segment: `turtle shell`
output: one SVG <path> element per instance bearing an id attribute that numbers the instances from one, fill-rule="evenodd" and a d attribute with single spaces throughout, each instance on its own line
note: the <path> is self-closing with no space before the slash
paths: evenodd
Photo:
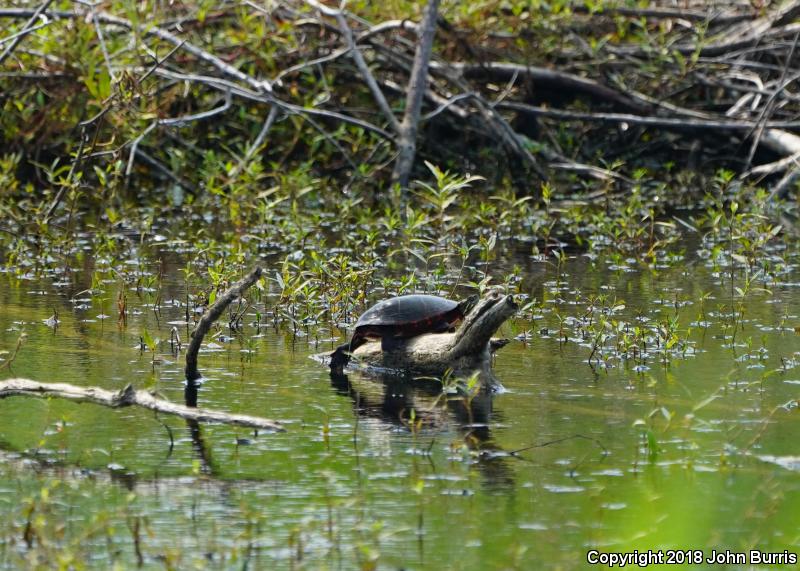
<path id="1" fill-rule="evenodd" d="M 373 327 L 389 328 L 396 327 L 398 332 L 416 332 L 423 333 L 437 328 L 455 317 L 464 317 L 459 310 L 459 302 L 432 295 L 407 295 L 385 300 L 375 305 L 365 312 L 358 320 L 356 324 L 356 332 Z"/>

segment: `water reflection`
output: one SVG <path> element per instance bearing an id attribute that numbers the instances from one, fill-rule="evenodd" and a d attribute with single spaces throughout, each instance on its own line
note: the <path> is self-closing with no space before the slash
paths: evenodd
<path id="1" fill-rule="evenodd" d="M 480 471 L 488 488 L 512 489 L 515 483 L 513 473 L 509 461 L 518 461 L 494 441 L 491 425 L 503 419 L 494 409 L 494 398 L 496 393 L 490 388 L 496 385 L 496 379 L 484 379 L 477 392 L 444 393 L 441 381 L 430 379 L 421 379 L 390 374 L 371 373 L 367 376 L 356 374 L 352 375 L 331 373 L 330 378 L 332 387 L 336 393 L 351 399 L 354 412 L 361 418 L 375 419 L 390 429 L 401 427 L 418 434 L 434 436 L 454 428 L 459 436 L 451 446 L 454 458 L 461 454 Z"/>
<path id="2" fill-rule="evenodd" d="M 189 433 L 195 458 L 200 462 L 200 469 L 203 474 L 214 476 L 219 474 L 218 467 L 214 461 L 211 448 L 204 439 L 202 428 L 198 421 L 193 419 L 185 419 Z M 184 387 L 184 397 L 185 405 L 189 407 L 197 408 L 198 404 L 199 382 L 186 380 Z"/>

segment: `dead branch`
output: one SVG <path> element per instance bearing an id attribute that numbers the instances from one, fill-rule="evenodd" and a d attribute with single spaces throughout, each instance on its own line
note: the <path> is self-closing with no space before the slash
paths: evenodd
<path id="1" fill-rule="evenodd" d="M 579 161 L 589 161 L 578 137 L 575 147 L 562 150 L 558 139 L 549 135 L 553 122 L 575 122 L 590 137 L 602 131 L 589 126 L 598 124 L 636 126 L 650 129 L 647 136 L 656 137 L 659 131 L 718 138 L 723 145 L 745 140 L 749 149 L 768 149 L 786 160 L 765 159 L 767 164 L 749 169 L 748 176 L 775 174 L 794 167 L 800 148 L 800 123 L 796 114 L 798 59 L 800 0 L 773 2 L 756 12 L 745 2 L 729 4 L 691 2 L 679 10 L 664 1 L 641 7 L 606 6 L 600 13 L 576 2 L 574 11 L 581 14 L 573 25 L 565 26 L 565 48 L 550 50 L 536 66 L 528 64 L 529 53 L 509 45 L 508 39 L 524 37 L 527 32 L 480 35 L 480 45 L 470 43 L 470 30 L 457 30 L 441 19 L 443 53 L 434 54 L 431 45 L 436 25 L 430 16 L 439 0 L 428 2 L 422 23 L 396 20 L 374 23 L 316 0 L 272 4 L 267 8 L 248 0 L 243 4 L 271 19 L 289 20 L 304 36 L 302 49 L 277 50 L 275 62 L 289 61 L 283 69 L 270 68 L 268 80 L 237 66 L 238 56 L 226 59 L 186 40 L 186 33 L 204 26 L 230 25 L 235 21 L 221 12 L 204 22 L 188 16 L 139 24 L 98 10 L 79 7 L 73 11 L 0 9 L 0 18 L 28 19 L 34 16 L 74 20 L 94 26 L 109 76 L 121 78 L 144 67 L 120 63 L 122 52 L 109 53 L 103 39 L 130 33 L 167 43 L 191 57 L 156 65 L 139 76 L 138 84 L 150 75 L 161 87 L 183 82 L 270 107 L 256 140 L 239 142 L 243 154 L 232 180 L 266 142 L 272 125 L 282 114 L 298 114 L 344 156 L 355 173 L 361 157 L 351 155 L 330 125 L 351 124 L 381 137 L 378 147 L 396 144 L 398 131 L 404 136 L 395 166 L 395 179 L 412 167 L 419 121 L 436 121 L 430 131 L 475 135 L 500 148 L 545 180 L 547 174 L 536 161 L 548 161 L 551 168 L 607 178 L 613 174 Z M 141 151 L 139 143 L 154 127 L 203 119 L 227 111 L 227 105 L 210 110 L 192 109 L 192 114 L 139 127 L 140 136 L 128 142 L 131 158 L 144 161 L 175 181 L 181 177 L 164 166 L 162 153 Z M 645 27 L 661 26 L 658 45 L 612 44 L 605 32 L 615 18 L 646 19 Z M 310 66 L 347 80 L 326 86 L 326 104 L 292 102 L 293 91 L 306 80 L 295 75 Z M 336 106 L 341 101 L 365 101 L 361 98 L 336 97 L 336 90 L 355 86 L 372 99 L 367 108 Z M 70 69 L 69 62 L 25 50 L 26 56 L 40 56 L 43 70 Z M 82 127 L 121 105 L 114 95 L 101 103 L 104 109 Z M 12 42 L 30 32 L 33 18 L 3 42 Z M 406 113 L 398 129 L 395 111 L 405 97 Z M 639 128 L 620 140 L 636 141 Z M 84 159 L 101 156 L 90 146 Z M 13 71 L 16 75 L 34 73 L 28 68 Z M 536 157 L 531 153 L 532 141 L 538 145 Z M 376 115 L 387 128 L 372 123 Z"/>
<path id="2" fill-rule="evenodd" d="M 393 181 L 399 184 L 401 188 L 407 188 L 416 152 L 416 138 L 423 97 L 428 83 L 428 71 L 436 28 L 436 23 L 438 14 L 439 0 L 428 0 L 423 16 L 419 38 L 408 87 L 404 117 L 398 132 L 398 154 L 392 176 Z"/>
<path id="3" fill-rule="evenodd" d="M 39 18 L 47 9 L 54 0 L 45 0 L 45 2 L 31 14 L 28 22 L 24 25 L 22 30 L 13 36 L 10 43 L 0 55 L 0 65 L 13 52 L 25 36 L 34 31 L 34 25 Z"/>
<path id="4" fill-rule="evenodd" d="M 196 408 L 178 404 L 157 397 L 149 392 L 135 389 L 130 384 L 118 391 L 111 391 L 97 387 L 82 387 L 64 383 L 44 383 L 22 378 L 14 378 L 0 381 L 0 399 L 15 396 L 30 396 L 42 398 L 61 398 L 78 402 L 86 402 L 114 408 L 121 408 L 131 406 L 139 406 L 153 411 L 172 415 L 197 422 L 222 423 L 270 431 L 283 431 L 284 429 L 279 422 L 255 416 L 231 414 L 209 409 Z"/>
<path id="5" fill-rule="evenodd" d="M 231 302 L 238 298 L 260 278 L 263 272 L 262 267 L 256 267 L 242 279 L 236 282 L 213 303 L 202 316 L 196 328 L 192 333 L 190 342 L 186 354 L 186 362 L 185 373 L 187 381 L 192 382 L 201 378 L 197 366 L 197 356 L 204 337 L 212 325 L 221 315 Z"/>
<path id="6" fill-rule="evenodd" d="M 733 132 L 747 132 L 753 130 L 757 125 L 754 121 L 746 120 L 722 119 L 702 119 L 694 117 L 667 117 L 647 116 L 619 113 L 581 112 L 549 108 L 508 101 L 499 103 L 497 108 L 523 112 L 533 115 L 565 120 L 614 123 L 619 124 L 623 123 L 669 129 L 679 131 L 711 130 Z M 768 128 L 779 129 L 800 129 L 800 121 L 769 121 L 763 124 Z"/>
<path id="7" fill-rule="evenodd" d="M 642 114 L 652 112 L 652 106 L 637 100 L 617 90 L 604 85 L 596 81 L 565 72 L 533 66 L 502 62 L 488 62 L 479 64 L 452 63 L 448 66 L 461 73 L 467 80 L 482 79 L 492 81 L 508 81 L 515 76 L 535 82 L 540 85 L 573 93 L 581 93 L 617 105 L 622 108 L 633 112 Z"/>
<path id="8" fill-rule="evenodd" d="M 336 19 L 341 35 L 345 40 L 349 52 L 374 98 L 376 103 L 381 110 L 388 123 L 396 133 L 401 133 L 401 125 L 397 120 L 391 108 L 371 72 L 353 37 L 353 33 L 342 11 L 330 8 L 314 0 L 304 0 L 311 6 L 328 16 L 332 16 Z"/>

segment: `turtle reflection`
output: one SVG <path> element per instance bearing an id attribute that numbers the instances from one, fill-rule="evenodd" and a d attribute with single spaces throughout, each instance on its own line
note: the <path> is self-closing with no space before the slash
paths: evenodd
<path id="1" fill-rule="evenodd" d="M 493 409 L 493 399 L 496 393 L 485 387 L 500 386 L 495 377 L 478 379 L 479 387 L 470 391 L 464 390 L 446 394 L 440 381 L 431 379 L 422 379 L 389 374 L 351 375 L 331 374 L 331 386 L 339 394 L 350 398 L 355 412 L 362 418 L 376 419 L 389 426 L 418 430 L 418 434 L 434 436 L 439 432 L 454 428 L 460 433 L 474 463 L 485 478 L 487 486 L 510 489 L 514 486 L 513 474 L 509 464 L 509 455 L 494 442 L 491 427 L 492 423 L 502 422 L 502 414 Z"/>

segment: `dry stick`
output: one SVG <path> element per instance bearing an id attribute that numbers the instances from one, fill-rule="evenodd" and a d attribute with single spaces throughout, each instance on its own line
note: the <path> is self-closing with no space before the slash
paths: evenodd
<path id="1" fill-rule="evenodd" d="M 419 32 L 419 26 L 414 22 L 407 20 L 389 20 L 373 26 L 358 35 L 357 41 L 362 42 L 372 38 L 373 36 L 397 29 L 404 30 L 410 30 L 418 34 Z"/>
<path id="2" fill-rule="evenodd" d="M 63 184 L 59 190 L 45 213 L 42 221 L 45 225 L 52 216 L 62 200 L 68 187 L 68 183 L 72 183 L 76 168 L 83 159 L 83 154 L 86 138 L 85 127 L 81 127 L 80 142 L 76 157 L 71 166 L 66 179 L 67 183 Z"/>
<path id="3" fill-rule="evenodd" d="M 354 40 L 352 31 L 349 26 L 345 17 L 341 10 L 335 10 L 321 4 L 315 0 L 306 0 L 306 3 L 328 16 L 334 17 L 337 21 L 340 31 L 346 42 L 350 53 L 363 78 L 372 94 L 375 101 L 387 120 L 389 124 L 396 133 L 401 133 L 401 127 L 396 118 L 393 112 L 364 59 Z"/>
<path id="4" fill-rule="evenodd" d="M 272 96 L 257 93 L 234 83 L 221 78 L 196 74 L 181 73 L 169 70 L 159 69 L 155 73 L 162 77 L 184 81 L 190 81 L 204 84 L 221 91 L 230 91 L 232 95 L 249 100 L 278 106 L 282 109 L 299 115 L 308 121 L 308 116 L 316 116 L 328 119 L 337 120 L 357 126 L 374 133 L 389 141 L 393 141 L 393 136 L 383 129 L 367 121 L 330 110 L 308 108 L 282 101 Z"/>
<path id="5" fill-rule="evenodd" d="M 136 149 L 136 156 L 138 157 L 144 162 L 176 184 L 189 192 L 194 194 L 197 190 L 193 184 L 175 173 L 160 161 L 151 156 L 140 148 Z"/>
<path id="6" fill-rule="evenodd" d="M 110 111 L 115 101 L 120 95 L 120 91 L 115 91 L 104 103 L 103 108 L 96 114 L 92 117 L 78 124 L 85 127 L 90 125 L 101 119 L 104 115 Z M 154 65 L 152 66 L 136 81 L 137 85 L 141 85 L 150 75 L 176 52 L 181 46 L 173 46 L 170 52 L 160 59 L 159 60 L 156 56 Z M 133 103 L 139 100 L 140 96 L 138 95 L 134 98 Z"/>
<path id="7" fill-rule="evenodd" d="M 99 42 L 100 47 L 102 52 L 111 81 L 115 83 L 116 79 L 111 64 L 111 59 L 108 52 L 102 31 L 102 29 L 97 19 L 96 13 L 92 11 L 92 20 Z"/>
<path id="8" fill-rule="evenodd" d="M 159 75 L 202 82 L 223 91 L 230 90 L 232 94 L 251 100 L 278 106 L 289 112 L 304 116 L 318 116 L 351 124 L 368 130 L 390 141 L 394 140 L 392 134 L 369 122 L 347 115 L 333 111 L 305 107 L 282 101 L 272 94 L 271 82 L 266 80 L 260 81 L 242 72 L 210 53 L 181 39 L 173 34 L 161 29 L 144 26 L 135 26 L 126 20 L 112 16 L 106 13 L 99 13 L 96 18 L 102 23 L 117 26 L 130 30 L 135 30 L 145 35 L 155 36 L 185 50 L 215 67 L 220 71 L 249 85 L 253 90 L 249 90 L 235 83 L 219 78 L 194 74 L 165 73 L 159 69 Z M 0 9 L 0 18 L 19 18 L 29 16 L 33 11 L 21 9 Z M 85 15 L 77 12 L 58 11 L 48 11 L 49 16 L 66 19 L 79 19 Z M 318 124 L 308 121 L 318 130 Z M 329 140 L 331 136 L 323 133 Z"/>
<path id="9" fill-rule="evenodd" d="M 758 126 L 755 130 L 746 165 L 746 169 L 750 167 L 756 151 L 764 132 L 764 124 L 771 118 L 778 95 L 786 89 L 791 83 L 800 78 L 800 74 L 795 74 L 787 80 L 786 75 L 788 71 L 800 37 L 800 30 L 795 36 L 793 43 L 782 70 L 780 78 L 776 87 L 765 103 L 757 119 Z"/>
<path id="10" fill-rule="evenodd" d="M 755 176 L 762 177 L 785 171 L 792 166 L 796 167 L 800 167 L 800 150 L 780 160 L 754 167 L 738 176 L 741 180 Z"/>
<path id="11" fill-rule="evenodd" d="M 405 114 L 399 131 L 398 148 L 398 154 L 391 180 L 399 184 L 401 188 L 406 188 L 408 184 L 415 157 L 417 132 L 423 97 L 428 83 L 428 71 L 436 28 L 439 0 L 428 0 L 420 26 L 419 38 L 408 86 Z"/>
<path id="12" fill-rule="evenodd" d="M 240 173 L 246 166 L 256 152 L 262 145 L 277 116 L 278 110 L 277 106 L 273 105 L 270 109 L 269 113 L 263 125 L 261 130 L 240 161 L 230 174 L 229 178 L 231 182 L 237 178 Z"/>
<path id="13" fill-rule="evenodd" d="M 187 381 L 192 382 L 201 378 L 197 366 L 197 356 L 204 337 L 210 328 L 232 301 L 240 296 L 259 279 L 263 272 L 262 267 L 256 267 L 246 276 L 234 284 L 208 308 L 201 318 L 196 328 L 192 333 L 190 342 L 186 354 L 186 362 L 185 373 Z"/>
<path id="14" fill-rule="evenodd" d="M 183 126 L 189 123 L 196 121 L 204 120 L 225 112 L 231 107 L 231 96 L 228 91 L 223 105 L 210 110 L 194 114 L 170 118 L 159 119 L 150 124 L 141 134 L 134 139 L 131 145 L 131 149 L 129 161 L 125 173 L 127 178 L 132 170 L 134 156 L 137 154 L 138 146 L 141 142 L 152 130 L 158 126 Z"/>
<path id="15" fill-rule="evenodd" d="M 35 32 L 48 26 L 52 24 L 54 20 L 47 20 L 42 23 L 38 25 L 31 28 L 21 30 L 15 33 L 0 39 L 0 45 L 10 42 L 15 39 L 29 34 Z"/>
<path id="16" fill-rule="evenodd" d="M 629 114 L 615 113 L 604 113 L 576 112 L 536 106 L 514 102 L 502 102 L 496 106 L 501 109 L 525 112 L 534 115 L 566 120 L 573 120 L 632 124 L 637 125 L 660 127 L 677 131 L 688 130 L 713 130 L 739 132 L 747 132 L 757 125 L 754 121 L 702 119 L 693 117 L 652 117 Z M 800 129 L 800 121 L 770 121 L 765 123 L 765 127 L 780 129 Z"/>
<path id="17" fill-rule="evenodd" d="M 310 67 L 333 61 L 345 55 L 349 52 L 349 48 L 342 48 L 323 56 L 321 56 L 312 60 L 304 61 L 283 70 L 278 73 L 273 80 L 273 84 L 280 84 L 282 79 L 287 76 Z"/>
<path id="18" fill-rule="evenodd" d="M 211 65 L 223 73 L 247 84 L 252 88 L 261 93 L 270 93 L 272 89 L 271 82 L 263 80 L 258 80 L 227 63 L 218 57 L 192 44 L 165 30 L 155 27 L 143 25 L 136 26 L 127 20 L 102 12 L 96 16 L 98 20 L 104 23 L 117 26 L 136 31 L 144 35 L 153 36 L 173 44 L 190 53 L 201 60 Z"/>
<path id="19" fill-rule="evenodd" d="M 422 99 L 428 86 L 428 69 L 433 49 L 433 39 L 436 32 L 436 21 L 439 11 L 439 0 L 428 0 L 420 25 L 419 40 L 414 58 L 414 64 L 411 69 L 411 76 L 408 81 L 408 93 L 406 99 L 406 109 L 400 129 L 397 144 L 398 150 L 397 157 L 392 174 L 392 180 L 399 184 L 401 188 L 406 188 L 414 165 L 414 158 L 417 148 L 417 129 L 419 125 L 419 116 L 422 109 Z"/>
<path id="20" fill-rule="evenodd" d="M 42 398 L 62 398 L 78 402 L 87 402 L 115 408 L 120 408 L 134 405 L 158 412 L 178 416 L 182 418 L 199 422 L 216 422 L 271 431 L 283 431 L 281 424 L 272 420 L 248 415 L 230 414 L 219 411 L 185 406 L 156 397 L 147 391 L 136 390 L 129 384 L 119 391 L 111 391 L 97 387 L 82 387 L 64 383 L 44 383 L 22 378 L 12 378 L 0 382 L 0 399 L 13 396 L 34 396 Z"/>
<path id="21" fill-rule="evenodd" d="M 609 16 L 618 15 L 627 17 L 653 19 L 679 19 L 697 22 L 706 22 L 716 24 L 724 24 L 735 23 L 752 18 L 755 12 L 751 11 L 745 14 L 732 12 L 727 13 L 721 12 L 712 13 L 705 13 L 697 11 L 679 10 L 655 7 L 651 8 L 631 8 L 612 6 L 604 6 L 598 11 L 593 11 L 583 3 L 578 3 L 569 7 L 573 13 L 583 14 L 587 13 L 596 16 Z"/>
<path id="22" fill-rule="evenodd" d="M 499 138 L 507 148 L 525 161 L 542 180 L 547 180 L 547 176 L 536 159 L 527 147 L 520 136 L 494 108 L 494 106 L 487 102 L 478 94 L 474 93 L 458 71 L 448 62 L 437 62 L 432 67 L 432 71 L 438 71 L 448 81 L 452 83 L 462 90 L 464 96 L 472 100 L 478 112 L 490 133 Z M 397 56 L 389 51 L 390 57 Z"/>
<path id="23" fill-rule="evenodd" d="M 54 0 L 46 0 L 32 15 L 23 28 L 22 33 L 17 34 L 11 43 L 7 47 L 0 56 L 0 65 L 11 54 L 24 37 L 33 31 L 34 25 L 40 16 L 49 6 Z"/>
<path id="24" fill-rule="evenodd" d="M 792 28 L 792 20 L 800 14 L 800 0 L 794 0 L 781 8 L 760 18 L 738 25 L 726 30 L 724 34 L 718 34 L 725 39 L 702 46 L 695 44 L 676 45 L 669 48 L 671 52 L 677 52 L 685 56 L 702 57 L 711 57 L 725 54 L 738 49 L 758 44 L 769 38 L 782 35 Z M 639 46 L 627 46 L 619 47 L 606 45 L 604 49 L 617 56 L 649 57 L 652 52 L 652 48 L 643 48 Z"/>
<path id="25" fill-rule="evenodd" d="M 771 202 L 775 197 L 784 198 L 792 186 L 800 177 L 800 168 L 795 168 L 786 173 L 776 185 L 772 189 L 768 198 Z"/>
<path id="26" fill-rule="evenodd" d="M 447 65 L 462 74 L 467 80 L 478 77 L 495 81 L 508 81 L 515 76 L 523 77 L 532 81 L 539 85 L 545 85 L 571 92 L 580 92 L 618 105 L 628 110 L 640 113 L 652 111 L 652 104 L 639 101 L 624 93 L 596 81 L 569 73 L 541 67 L 502 62 L 489 62 L 481 64 L 453 63 Z"/>

